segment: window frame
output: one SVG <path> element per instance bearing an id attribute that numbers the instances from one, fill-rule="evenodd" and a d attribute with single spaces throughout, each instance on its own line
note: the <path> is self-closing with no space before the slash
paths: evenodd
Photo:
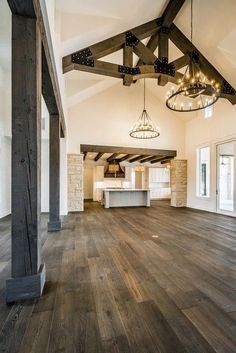
<path id="1" fill-rule="evenodd" d="M 197 179 L 196 188 L 196 196 L 200 198 L 208 199 L 210 198 L 211 186 L 211 149 L 210 145 L 203 145 L 205 146 L 198 147 L 197 150 L 197 155 L 196 174 Z M 202 178 L 203 174 L 202 173 L 203 169 L 202 168 L 204 165 L 205 175 L 206 180 L 205 183 L 206 195 L 203 195 L 201 191 L 202 189 Z M 208 149 L 208 157 L 206 163 L 202 163 L 201 155 L 201 151 L 204 149 Z"/>

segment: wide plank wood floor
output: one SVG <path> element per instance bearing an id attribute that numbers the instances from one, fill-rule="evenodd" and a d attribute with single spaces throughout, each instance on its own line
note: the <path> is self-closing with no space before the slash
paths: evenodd
<path id="1" fill-rule="evenodd" d="M 236 353 L 236 219 L 224 216 L 188 209 L 173 209 L 164 201 L 155 201 L 150 208 L 125 208 L 104 210 L 99 204 L 87 202 L 84 213 L 70 214 L 65 220 L 62 232 L 46 234 L 46 216 L 43 217 L 43 259 L 46 264 L 47 280 L 43 296 L 38 300 L 6 306 L 4 298 L 5 292 L 5 280 L 10 274 L 10 217 L 0 221 L 0 353 L 19 353 L 169 353 Z"/>

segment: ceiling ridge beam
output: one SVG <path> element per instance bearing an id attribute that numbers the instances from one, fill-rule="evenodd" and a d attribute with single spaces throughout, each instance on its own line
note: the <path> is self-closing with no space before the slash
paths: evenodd
<path id="1" fill-rule="evenodd" d="M 161 17 L 162 27 L 170 27 L 183 5 L 185 1 L 186 0 L 170 0 L 165 9 L 162 16 Z M 159 42 L 159 31 L 152 35 L 147 44 L 147 47 L 153 52 L 155 51 L 158 46 Z M 140 66 L 142 63 L 140 59 L 139 60 L 136 66 Z"/>

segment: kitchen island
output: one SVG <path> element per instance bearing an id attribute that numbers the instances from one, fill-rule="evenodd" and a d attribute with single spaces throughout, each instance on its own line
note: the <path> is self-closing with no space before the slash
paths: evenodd
<path id="1" fill-rule="evenodd" d="M 104 208 L 117 207 L 132 207 L 143 206 L 150 207 L 150 189 L 131 189 L 113 188 L 103 189 L 103 202 Z"/>

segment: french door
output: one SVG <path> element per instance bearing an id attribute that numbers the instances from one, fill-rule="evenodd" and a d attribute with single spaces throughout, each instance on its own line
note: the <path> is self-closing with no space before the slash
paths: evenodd
<path id="1" fill-rule="evenodd" d="M 236 140 L 234 141 L 227 142 L 217 145 L 217 212 L 229 215 L 236 216 Z"/>

